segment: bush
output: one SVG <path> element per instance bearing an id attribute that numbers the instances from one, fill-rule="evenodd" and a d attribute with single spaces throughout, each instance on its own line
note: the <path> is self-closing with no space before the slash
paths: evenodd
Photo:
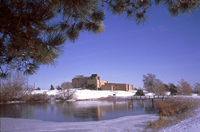
<path id="1" fill-rule="evenodd" d="M 136 93 L 135 92 L 135 96 L 145 96 L 145 94 L 144 94 L 142 89 L 138 89 Z"/>
<path id="2" fill-rule="evenodd" d="M 76 90 L 72 89 L 62 89 L 64 90 L 59 90 L 56 96 L 56 99 L 61 100 L 67 100 L 74 99 L 76 97 L 75 92 L 76 94 Z"/>
<path id="3" fill-rule="evenodd" d="M 153 123 L 150 119 L 149 123 L 151 128 L 157 128 L 161 126 L 166 126 L 168 123 L 169 122 L 160 115 L 158 120 L 157 120 L 154 122 Z"/>
<path id="4" fill-rule="evenodd" d="M 200 83 L 196 83 L 194 86 L 194 93 L 198 94 L 199 96 L 200 94 Z"/>
<path id="5" fill-rule="evenodd" d="M 176 124 L 185 119 L 189 117 L 194 115 L 194 109 L 198 108 L 200 104 L 200 100 L 199 99 L 189 98 L 169 98 L 166 100 L 161 100 L 157 101 L 156 105 L 159 110 L 160 115 L 159 119 L 153 122 L 151 121 L 149 121 L 149 127 L 154 129 L 154 131 L 158 131 L 159 130 L 167 127 L 171 125 Z M 161 116 L 166 116 L 168 117 L 163 117 Z"/>
<path id="6" fill-rule="evenodd" d="M 87 88 L 91 90 L 96 90 L 98 88 L 93 84 L 88 84 Z"/>
<path id="7" fill-rule="evenodd" d="M 195 107 L 196 109 L 198 105 L 199 107 L 199 102 L 192 98 L 183 98 L 179 97 L 181 98 L 170 98 L 166 100 L 161 100 L 157 101 L 157 104 L 156 105 L 159 110 L 160 114 L 163 116 L 172 116 L 183 113 L 184 112 L 190 109 L 191 110 L 195 109 Z"/>
<path id="8" fill-rule="evenodd" d="M 47 101 L 49 99 L 47 94 L 29 94 L 31 95 L 27 95 L 23 96 L 22 101 L 33 102 L 43 101 Z"/>
<path id="9" fill-rule="evenodd" d="M 42 90 L 38 87 L 38 88 L 34 90 Z"/>
<path id="10" fill-rule="evenodd" d="M 1 91 L 0 94 L 0 103 L 7 103 L 9 100 L 8 96 L 3 95 Z"/>

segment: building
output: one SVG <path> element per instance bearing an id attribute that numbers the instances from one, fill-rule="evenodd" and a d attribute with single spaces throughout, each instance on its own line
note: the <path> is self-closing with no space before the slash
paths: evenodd
<path id="1" fill-rule="evenodd" d="M 102 81 L 100 77 L 96 74 L 93 74 L 90 76 L 79 75 L 73 78 L 72 80 L 72 84 L 75 88 L 86 87 L 89 85 L 93 85 L 91 84 L 95 85 L 97 90 L 101 88 L 101 86 L 105 84 L 106 83 L 110 83 L 107 81 Z"/>
<path id="2" fill-rule="evenodd" d="M 133 85 L 127 84 L 114 83 L 110 83 L 107 81 L 100 80 L 102 79 L 96 74 L 93 74 L 90 76 L 79 75 L 73 78 L 72 80 L 72 84 L 75 88 L 88 87 L 90 85 L 95 85 L 97 91 L 98 90 L 112 90 L 110 91 L 117 90 L 121 90 L 126 91 L 133 90 Z"/>
<path id="3" fill-rule="evenodd" d="M 72 79 L 72 84 L 74 88 L 79 88 L 85 86 L 87 86 L 87 80 L 91 77 L 88 76 L 78 75 Z"/>
<path id="4" fill-rule="evenodd" d="M 126 91 L 133 90 L 133 85 L 127 84 L 113 83 L 107 83 L 104 85 L 102 85 L 101 90 L 112 90 L 110 91 L 119 90 Z"/>

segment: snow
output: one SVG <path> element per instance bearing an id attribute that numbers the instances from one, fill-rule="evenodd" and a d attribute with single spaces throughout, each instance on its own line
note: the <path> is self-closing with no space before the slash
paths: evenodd
<path id="1" fill-rule="evenodd" d="M 162 132 L 200 132 L 200 106 L 197 110 L 196 108 L 196 111 L 198 114 L 191 117 L 185 120 L 184 120 L 177 124 L 166 128 L 166 129 L 159 131 Z M 183 97 L 194 98 L 199 98 L 200 100 L 200 96 L 181 96 Z"/>
<path id="2" fill-rule="evenodd" d="M 99 98 L 112 96 L 121 97 L 130 97 L 134 95 L 137 91 L 138 90 L 122 91 L 117 91 L 101 90 L 92 90 L 77 88 L 78 89 L 73 89 L 71 90 L 76 90 L 74 98 L 78 100 L 91 99 L 95 99 Z M 54 95 L 58 94 L 59 90 L 55 90 L 57 89 L 53 90 L 34 90 L 33 89 L 32 94 L 40 94 L 38 93 L 42 94 L 45 93 L 49 95 Z M 149 97 L 150 95 L 150 98 L 154 98 L 152 97 L 156 94 L 146 92 L 145 90 L 144 93 L 145 91 L 145 96 Z M 169 95 L 170 93 L 171 92 L 167 92 L 166 95 Z"/>
<path id="3" fill-rule="evenodd" d="M 184 120 L 179 123 L 175 125 L 173 125 L 165 129 L 160 131 L 161 132 L 199 132 L 200 130 L 200 107 L 195 111 L 199 113 L 198 114 L 188 119 Z"/>
<path id="4" fill-rule="evenodd" d="M 26 119 L 6 118 L 2 118 L 1 121 L 1 132 L 117 132 L 136 131 L 140 131 L 142 130 L 144 125 L 147 125 L 149 120 L 155 120 L 159 118 L 157 115 L 153 114 L 151 115 L 145 115 L 131 116 L 121 117 L 116 119 L 99 121 L 83 122 L 60 122 L 62 123 L 54 122 L 49 122 L 38 120 L 30 119 Z"/>
<path id="5" fill-rule="evenodd" d="M 135 91 L 117 91 L 101 90 L 91 90 L 83 89 L 85 90 L 76 89 L 75 98 L 76 99 L 80 100 L 83 99 L 94 99 L 104 97 L 114 96 L 113 95 L 117 97 L 128 97 L 132 96 L 137 92 Z M 41 94 L 45 93 L 49 95 L 54 95 L 58 94 L 59 90 L 34 90 L 33 89 L 32 94 Z"/>

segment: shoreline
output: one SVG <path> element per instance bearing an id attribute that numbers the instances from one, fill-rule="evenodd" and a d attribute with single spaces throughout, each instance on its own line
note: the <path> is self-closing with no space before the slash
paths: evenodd
<path id="1" fill-rule="evenodd" d="M 32 119 L 11 118 L 1 118 L 1 132 L 28 132 L 26 131 L 33 132 L 113 132 L 136 131 L 141 131 L 143 130 L 145 125 L 148 125 L 148 123 L 151 119 L 153 121 L 158 119 L 160 117 L 156 114 L 149 114 L 147 115 L 127 116 L 114 119 L 98 121 L 78 122 L 50 122 Z"/>
<path id="2" fill-rule="evenodd" d="M 170 126 L 166 128 L 159 131 L 160 132 L 199 132 L 200 128 L 200 107 L 196 109 L 195 112 L 197 112 L 197 113 L 193 115 L 193 116 L 181 121 L 180 123 L 173 125 Z"/>

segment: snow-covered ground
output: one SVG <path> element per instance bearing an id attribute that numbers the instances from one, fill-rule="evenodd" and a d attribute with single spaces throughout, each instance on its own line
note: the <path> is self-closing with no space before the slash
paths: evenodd
<path id="1" fill-rule="evenodd" d="M 166 128 L 166 129 L 159 131 L 162 132 L 200 132 L 200 106 L 197 110 L 196 108 L 196 112 L 199 114 L 192 116 L 194 117 L 187 118 L 189 119 L 184 120 L 177 124 Z M 199 98 L 200 100 L 200 96 L 195 95 L 193 96 L 183 96 L 181 97 L 195 98 Z"/>
<path id="2" fill-rule="evenodd" d="M 134 95 L 137 91 L 138 90 L 122 91 L 117 91 L 101 90 L 89 90 L 85 89 L 83 90 L 78 88 L 78 90 L 77 88 L 75 94 L 74 98 L 78 100 L 91 99 L 95 99 L 99 98 L 112 96 L 121 97 L 130 97 Z M 53 90 L 34 90 L 33 89 L 32 94 L 37 94 L 41 93 L 39 94 L 45 93 L 49 95 L 55 95 L 59 93 L 59 90 L 55 90 L 57 89 Z M 146 91 L 144 91 L 145 95 L 145 96 L 150 97 L 148 96 L 153 97 L 154 95 L 153 93 L 149 93 Z M 167 92 L 166 95 L 168 95 L 171 93 Z M 74 90 L 73 88 L 72 90 Z"/>
<path id="3" fill-rule="evenodd" d="M 178 124 L 171 126 L 165 129 L 160 131 L 161 132 L 200 132 L 200 107 L 196 110 L 198 113 L 198 114 L 188 119 L 182 121 Z"/>
<path id="4" fill-rule="evenodd" d="M 101 90 L 85 90 L 87 89 L 83 90 L 79 90 L 77 89 L 75 93 L 75 99 L 81 100 L 82 99 L 94 99 L 103 97 L 107 97 L 115 95 L 115 96 L 120 97 L 128 97 L 133 96 L 136 92 L 136 90 L 128 91 L 117 91 Z M 45 93 L 49 95 L 54 95 L 58 94 L 59 90 L 36 90 L 32 91 L 32 94 Z"/>
<path id="5" fill-rule="evenodd" d="M 39 120 L 27 119 L 4 118 L 1 119 L 1 132 L 132 132 L 140 132 L 143 128 L 144 125 L 147 125 L 149 120 L 155 120 L 159 118 L 157 117 L 159 116 L 151 114 L 153 115 L 145 115 L 131 116 L 121 117 L 116 119 L 99 121 L 83 122 L 60 122 L 62 123 L 54 122 L 47 122 Z"/>

